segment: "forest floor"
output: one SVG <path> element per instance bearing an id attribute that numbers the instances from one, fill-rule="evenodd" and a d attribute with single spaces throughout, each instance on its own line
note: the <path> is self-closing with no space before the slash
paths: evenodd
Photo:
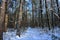
<path id="1" fill-rule="evenodd" d="M 47 27 L 43 28 L 44 29 L 37 27 L 39 28 L 34 28 L 28 27 L 26 31 L 25 29 L 25 31 L 21 33 L 20 38 L 17 34 L 16 36 L 16 30 L 4 33 L 3 34 L 3 40 L 60 40 L 60 28 L 56 27 L 52 30 L 53 29 L 49 30 L 48 29 Z"/>

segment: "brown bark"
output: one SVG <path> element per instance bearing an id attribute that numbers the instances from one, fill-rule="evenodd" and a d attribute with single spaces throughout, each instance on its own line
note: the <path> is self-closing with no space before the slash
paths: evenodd
<path id="1" fill-rule="evenodd" d="M 1 29 L 4 21 L 5 11 L 5 4 L 6 0 L 1 0 L 3 1 L 2 4 L 1 9 L 0 20 L 0 27 Z"/>

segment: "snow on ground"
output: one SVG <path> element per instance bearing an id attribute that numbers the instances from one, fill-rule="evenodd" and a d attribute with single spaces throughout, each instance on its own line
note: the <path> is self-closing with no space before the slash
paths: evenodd
<path id="1" fill-rule="evenodd" d="M 53 33 L 53 35 L 58 36 L 56 37 L 60 38 L 60 28 L 56 27 L 55 26 Z"/>
<path id="2" fill-rule="evenodd" d="M 48 28 L 43 28 L 45 29 L 39 28 L 33 28 L 29 27 L 26 31 L 22 33 L 20 37 L 17 35 L 16 36 L 16 31 L 3 33 L 3 40 L 60 40 L 60 35 L 59 37 L 60 32 L 59 28 L 55 28 L 53 34 L 51 30 L 49 32 Z"/>

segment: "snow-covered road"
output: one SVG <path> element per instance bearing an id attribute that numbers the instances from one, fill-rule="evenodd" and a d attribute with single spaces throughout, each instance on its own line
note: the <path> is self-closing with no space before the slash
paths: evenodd
<path id="1" fill-rule="evenodd" d="M 45 29 L 39 28 L 33 28 L 29 27 L 26 31 L 22 33 L 20 37 L 16 35 L 16 32 L 9 32 L 3 33 L 4 35 L 3 36 L 3 40 L 60 40 L 60 34 L 59 36 L 60 32 L 60 29 L 59 28 L 55 28 L 53 34 L 51 30 L 49 32 L 48 28 L 43 28 Z"/>

